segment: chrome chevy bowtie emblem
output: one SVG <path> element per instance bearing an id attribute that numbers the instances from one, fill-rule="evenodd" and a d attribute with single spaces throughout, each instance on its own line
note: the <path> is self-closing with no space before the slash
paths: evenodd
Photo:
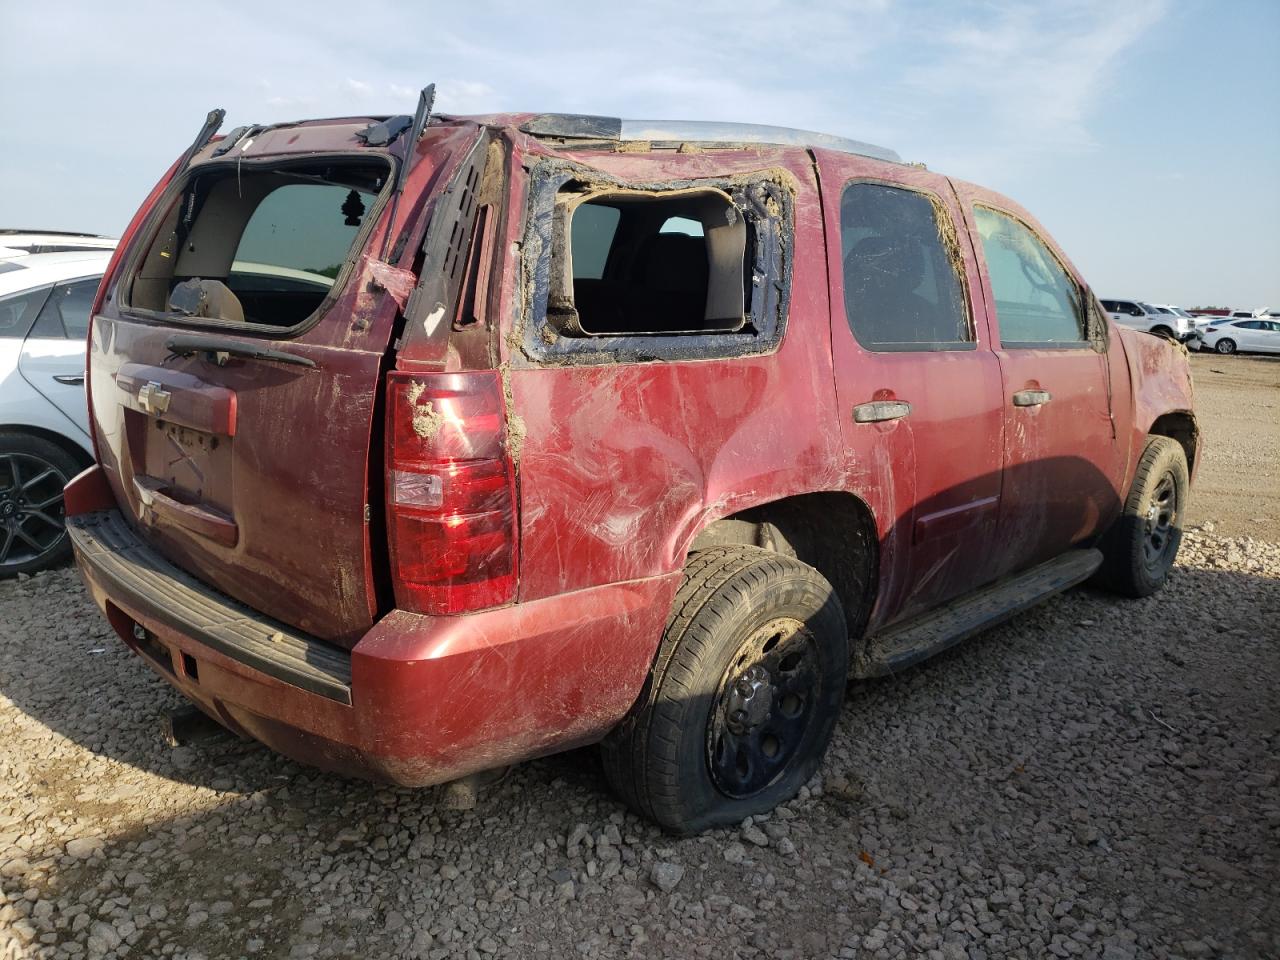
<path id="1" fill-rule="evenodd" d="M 170 392 L 164 390 L 158 382 L 149 381 L 138 391 L 138 398 L 139 406 L 146 412 L 152 414 L 162 414 L 168 409 L 171 397 Z"/>

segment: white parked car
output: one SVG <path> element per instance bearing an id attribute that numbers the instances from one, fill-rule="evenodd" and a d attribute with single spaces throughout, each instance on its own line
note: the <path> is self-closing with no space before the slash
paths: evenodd
<path id="1" fill-rule="evenodd" d="M 112 252 L 107 249 L 0 257 L 0 577 L 32 572 L 59 562 L 71 552 L 63 527 L 62 489 L 68 480 L 93 461 L 84 386 L 87 332 L 92 301 Z"/>
<path id="2" fill-rule="evenodd" d="M 97 235 L 64 231 L 28 230 L 0 228 L 0 258 L 10 258 L 17 255 L 28 254 L 74 252 L 88 250 L 113 250 L 118 240 L 113 238 Z"/>
<path id="3" fill-rule="evenodd" d="M 1101 303 L 1113 321 L 1119 325 L 1141 330 L 1182 342 L 1195 338 L 1196 328 L 1194 321 L 1189 315 L 1182 316 L 1167 308 L 1160 308 L 1145 302 L 1130 300 L 1101 299 Z"/>
<path id="4" fill-rule="evenodd" d="M 1221 354 L 1230 354 L 1238 352 L 1280 353 L 1280 320 L 1252 318 L 1215 320 L 1203 333 L 1203 349 L 1212 350 Z"/>

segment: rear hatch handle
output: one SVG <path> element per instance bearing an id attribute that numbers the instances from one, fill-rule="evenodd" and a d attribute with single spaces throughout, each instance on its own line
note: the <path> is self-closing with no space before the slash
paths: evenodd
<path id="1" fill-rule="evenodd" d="M 164 344 L 172 355 L 186 357 L 199 353 L 205 354 L 207 359 L 219 366 L 224 366 L 231 356 L 272 361 L 311 368 L 316 366 L 315 361 L 305 357 L 244 342 L 237 339 L 213 336 L 177 334 L 169 337 Z"/>

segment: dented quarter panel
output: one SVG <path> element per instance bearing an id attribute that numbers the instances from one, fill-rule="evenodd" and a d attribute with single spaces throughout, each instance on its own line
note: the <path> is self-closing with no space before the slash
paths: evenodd
<path id="1" fill-rule="evenodd" d="M 700 155 L 606 154 L 583 151 L 572 157 L 619 178 L 646 181 L 732 176 L 782 168 L 796 183 L 792 295 L 786 314 L 786 333 L 775 353 L 717 360 L 541 366 L 526 362 L 512 345 L 511 386 L 515 407 L 525 426 L 520 468 L 521 512 L 521 602 L 603 583 L 669 574 L 681 569 L 689 543 L 709 522 L 742 509 L 797 493 L 842 488 L 841 439 L 829 426 L 835 414 L 831 376 L 822 224 L 812 168 L 804 151 L 752 150 Z M 523 322 L 517 287 L 511 285 L 504 316 Z M 636 640 L 653 653 L 660 631 Z M 524 242 L 524 234 L 512 233 L 511 243 Z"/>
<path id="2" fill-rule="evenodd" d="M 1113 338 L 1122 348 L 1132 386 L 1128 404 L 1133 414 L 1127 435 L 1132 453 L 1125 476 L 1125 490 L 1132 481 L 1138 458 L 1154 423 L 1159 417 L 1173 413 L 1185 413 L 1194 417 L 1195 407 L 1193 382 L 1188 354 L 1184 346 L 1141 331 L 1113 327 Z M 1198 456 L 1189 466 L 1193 478 L 1203 455 L 1203 438 L 1199 438 Z"/>

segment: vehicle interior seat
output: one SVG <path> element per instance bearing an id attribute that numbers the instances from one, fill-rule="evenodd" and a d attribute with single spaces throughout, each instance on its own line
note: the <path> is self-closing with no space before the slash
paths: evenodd
<path id="1" fill-rule="evenodd" d="M 709 270 L 706 242 L 703 238 L 677 233 L 656 233 L 644 239 L 633 262 L 625 311 L 628 329 L 671 331 L 705 329 Z"/>

